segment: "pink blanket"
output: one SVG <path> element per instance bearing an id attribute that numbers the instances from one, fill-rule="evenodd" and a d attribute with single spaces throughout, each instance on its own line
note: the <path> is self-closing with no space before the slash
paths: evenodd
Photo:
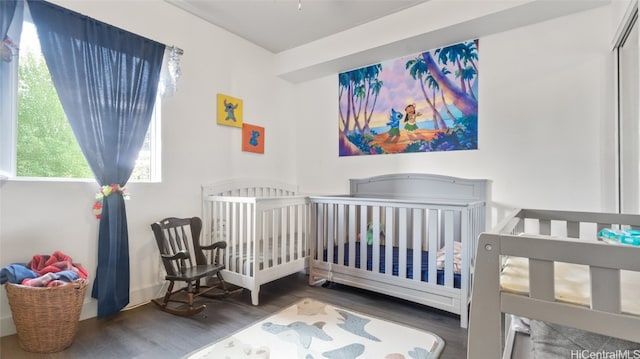
<path id="1" fill-rule="evenodd" d="M 79 278 L 86 279 L 88 275 L 86 270 L 79 264 L 73 262 L 69 256 L 59 251 L 55 251 L 52 255 L 35 255 L 27 265 L 27 267 L 37 273 L 40 277 L 32 279 L 25 279 L 22 283 L 23 285 L 43 287 L 44 286 L 56 286 L 64 284 L 66 283 L 58 279 L 57 276 L 51 274 L 66 271 L 71 271 L 76 274 Z"/>

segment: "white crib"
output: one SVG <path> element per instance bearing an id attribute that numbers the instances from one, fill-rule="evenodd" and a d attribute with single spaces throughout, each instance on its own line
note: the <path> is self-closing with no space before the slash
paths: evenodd
<path id="1" fill-rule="evenodd" d="M 468 303 L 471 286 L 470 268 L 474 258 L 477 236 L 484 230 L 487 181 L 423 174 L 393 174 L 361 179 L 351 179 L 350 196 L 310 196 L 312 207 L 312 234 L 310 260 L 310 284 L 326 281 L 345 284 L 409 300 L 460 315 L 462 328 L 467 326 Z"/>
<path id="2" fill-rule="evenodd" d="M 609 244 L 597 239 L 597 232 L 604 228 L 624 229 L 631 228 L 640 228 L 640 215 L 520 209 L 515 211 L 490 232 L 481 234 L 479 241 L 475 267 L 468 337 L 468 358 L 491 358 L 510 357 L 508 344 L 503 347 L 507 349 L 503 354 L 502 332 L 509 332 L 504 327 L 503 312 L 635 342 L 640 342 L 640 247 L 625 245 Z M 565 357 L 579 357 L 571 353 L 567 352 Z"/>
<path id="3" fill-rule="evenodd" d="M 308 261 L 309 218 L 310 214 L 308 198 L 296 195 L 297 186 L 270 180 L 242 180 L 227 181 L 202 186 L 203 210 L 203 228 L 205 244 L 221 240 L 228 242 L 223 261 L 226 267 L 222 274 L 226 282 L 251 290 L 252 305 L 259 305 L 259 293 L 261 285 L 305 269 Z"/>

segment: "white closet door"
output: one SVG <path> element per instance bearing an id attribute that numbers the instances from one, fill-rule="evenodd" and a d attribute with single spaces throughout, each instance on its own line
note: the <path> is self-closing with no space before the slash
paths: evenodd
<path id="1" fill-rule="evenodd" d="M 640 213 L 640 112 L 640 95 L 639 86 L 640 82 L 639 41 L 638 21 L 636 20 L 633 25 L 626 40 L 619 48 L 620 120 L 620 197 L 621 213 Z"/>

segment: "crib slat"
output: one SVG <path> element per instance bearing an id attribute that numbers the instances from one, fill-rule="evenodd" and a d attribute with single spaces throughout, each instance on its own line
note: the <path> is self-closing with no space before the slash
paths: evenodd
<path id="1" fill-rule="evenodd" d="M 273 210 L 277 217 L 278 218 L 276 222 L 274 222 L 273 234 L 271 237 L 271 246 L 273 249 L 273 256 L 271 259 L 270 267 L 274 267 L 277 266 L 284 256 L 285 252 L 285 248 L 282 244 L 282 237 L 284 230 L 287 226 L 286 219 L 287 221 L 287 215 L 284 208 L 280 208 Z"/>
<path id="2" fill-rule="evenodd" d="M 273 264 L 274 266 L 285 263 L 286 255 L 286 239 L 287 219 L 288 217 L 287 212 L 287 208 L 283 207 L 278 211 L 280 214 L 280 224 L 277 230 L 277 234 L 274 238 L 274 244 L 278 249 L 280 253 L 276 260 Z"/>
<path id="3" fill-rule="evenodd" d="M 230 232 L 233 250 L 234 253 L 237 257 L 239 248 L 237 233 L 237 204 L 235 203 L 231 203 L 231 207 L 230 212 L 231 216 L 230 221 L 231 219 L 231 232 Z M 236 257 L 232 262 L 232 271 L 237 272 L 238 258 Z"/>
<path id="4" fill-rule="evenodd" d="M 261 224 L 260 231 L 261 233 L 259 247 L 260 245 L 263 265 L 263 269 L 268 268 L 268 263 L 270 254 L 268 246 L 268 239 L 271 235 L 272 217 L 272 210 L 261 211 Z"/>
<path id="5" fill-rule="evenodd" d="M 238 273 L 244 274 L 245 260 L 247 256 L 247 241 L 245 236 L 244 238 L 245 229 L 244 224 L 247 203 L 238 203 L 236 207 L 236 211 L 235 215 L 237 218 L 236 226 L 237 225 L 236 231 L 240 250 L 240 258 L 237 265 L 237 269 Z"/>
<path id="6" fill-rule="evenodd" d="M 258 264 L 256 259 L 258 258 L 256 255 L 255 244 L 256 246 L 255 239 L 256 239 L 254 221 L 255 208 L 255 204 L 247 204 L 247 219 L 246 223 L 247 239 L 247 254 L 251 259 L 250 264 L 248 260 L 245 271 L 249 275 L 254 276 L 257 271 Z M 253 267 L 253 269 L 249 267 Z"/>
<path id="7" fill-rule="evenodd" d="M 295 206 L 287 206 L 288 218 L 288 229 L 283 240 L 285 248 L 287 248 L 288 252 L 287 257 L 283 259 L 283 262 L 290 262 L 294 260 L 294 249 L 295 237 L 294 239 L 295 233 L 295 220 L 296 210 Z"/>
<path id="8" fill-rule="evenodd" d="M 402 278 L 406 278 L 407 276 L 406 272 L 407 252 L 407 245 L 406 240 L 400 240 L 398 246 L 398 276 Z M 407 238 L 407 208 L 399 208 L 399 238 Z"/>
<path id="9" fill-rule="evenodd" d="M 348 205 L 348 222 L 349 226 L 348 233 L 348 252 L 349 256 L 348 259 L 348 263 L 350 268 L 355 268 L 355 260 L 356 240 L 355 242 L 356 236 L 356 205 Z"/>
<path id="10" fill-rule="evenodd" d="M 279 220 L 278 216 L 278 212 L 274 209 L 269 209 L 269 221 L 267 231 L 267 235 L 263 240 L 267 249 L 267 254 L 264 259 L 264 263 L 263 268 L 270 268 L 274 263 L 277 257 L 277 249 L 275 245 L 275 237 Z"/>
<path id="11" fill-rule="evenodd" d="M 367 267 L 367 242 L 366 237 L 367 231 L 367 217 L 368 207 L 365 205 L 361 205 L 360 208 L 360 268 L 366 271 Z"/>
<path id="12" fill-rule="evenodd" d="M 544 235 L 550 235 L 551 233 L 551 221 L 549 220 L 539 220 L 539 234 Z"/>
<path id="13" fill-rule="evenodd" d="M 291 261 L 290 252 L 293 249 L 292 244 L 290 237 L 292 233 L 291 228 L 292 221 L 291 220 L 292 212 L 290 206 L 286 206 L 281 209 L 282 214 L 281 223 L 282 223 L 279 232 L 279 245 L 281 249 L 282 254 L 278 261 L 283 264 Z"/>
<path id="14" fill-rule="evenodd" d="M 311 229 L 315 227 L 314 219 L 312 211 L 312 204 L 309 202 L 305 204 L 304 209 L 306 222 L 304 240 L 305 238 L 305 248 L 307 248 L 305 255 L 310 255 L 311 248 L 311 241 L 310 237 L 312 233 L 311 234 Z"/>
<path id="15" fill-rule="evenodd" d="M 316 237 L 315 242 L 316 259 L 319 261 L 323 261 L 323 249 L 328 247 L 326 245 L 326 240 L 324 236 L 325 230 L 325 218 L 324 216 L 326 205 L 319 203 L 314 204 L 315 212 L 316 229 L 315 233 Z"/>
<path id="16" fill-rule="evenodd" d="M 302 205 L 298 205 L 293 208 L 294 214 L 293 213 L 294 220 L 291 225 L 294 228 L 293 233 L 288 233 L 291 239 L 293 255 L 291 258 L 292 261 L 300 258 L 300 251 L 303 249 L 300 245 L 302 241 L 302 225 L 304 216 L 303 212 L 304 208 Z"/>
<path id="17" fill-rule="evenodd" d="M 274 215 L 276 219 L 273 223 L 272 234 L 269 240 L 269 244 L 272 249 L 273 254 L 271 260 L 270 267 L 274 267 L 278 265 L 284 253 L 284 248 L 280 244 L 282 239 L 283 227 L 287 227 L 285 222 L 286 218 L 285 210 L 282 208 L 279 209 L 273 209 Z"/>
<path id="18" fill-rule="evenodd" d="M 552 261 L 540 260 L 529 258 L 529 279 L 530 297 L 544 300 L 553 301 L 555 300 L 554 277 L 554 262 Z"/>
<path id="19" fill-rule="evenodd" d="M 305 240 L 307 251 L 306 255 L 310 256 L 309 257 L 308 267 L 309 273 L 314 259 L 317 259 L 317 249 L 314 245 L 318 246 L 319 240 L 317 232 L 319 225 L 317 221 L 317 211 L 316 204 L 309 202 L 305 207 L 306 218 L 306 222 L 305 233 L 307 233 Z M 313 278 L 310 274 L 309 278 L 312 279 Z"/>
<path id="20" fill-rule="evenodd" d="M 422 257 L 422 244 L 423 222 L 423 211 L 420 209 L 413 209 L 413 264 L 412 268 L 413 278 L 414 281 L 418 282 L 422 281 L 421 265 Z"/>
<path id="21" fill-rule="evenodd" d="M 620 272 L 619 270 L 615 269 L 590 266 L 591 308 L 597 310 L 601 310 L 606 312 L 619 313 L 621 312 L 621 295 Z"/>
<path id="22" fill-rule="evenodd" d="M 579 222 L 570 221 L 568 222 L 567 223 L 567 237 L 572 238 L 580 238 L 580 229 L 579 231 L 580 226 Z"/>
<path id="23" fill-rule="evenodd" d="M 298 242 L 300 245 L 298 248 L 298 252 L 301 257 L 309 256 L 310 249 L 309 243 L 310 227 L 309 226 L 311 221 L 310 214 L 310 206 L 308 203 L 300 206 L 300 215 L 301 221 L 299 227 L 299 238 Z"/>
<path id="24" fill-rule="evenodd" d="M 278 211 L 280 214 L 280 225 L 277 229 L 277 234 L 273 240 L 275 245 L 279 250 L 280 254 L 275 260 L 273 264 L 275 267 L 279 264 L 284 264 L 286 261 L 286 248 L 287 250 L 286 242 L 288 213 L 287 208 L 283 207 Z"/>
<path id="25" fill-rule="evenodd" d="M 234 272 L 236 271 L 236 263 L 235 259 L 239 255 L 236 253 L 237 247 L 235 235 L 234 223 L 233 220 L 235 216 L 233 212 L 234 208 L 233 203 L 227 203 L 227 224 L 229 236 L 227 240 L 229 243 L 227 251 L 231 253 L 230 261 L 230 270 Z"/>
<path id="26" fill-rule="evenodd" d="M 279 219 L 279 212 L 275 209 L 270 210 L 271 214 L 270 229 L 271 234 L 264 239 L 267 241 L 267 248 L 270 248 L 270 254 L 268 258 L 265 258 L 264 268 L 269 268 L 276 265 L 278 255 L 277 252 L 278 249 L 276 244 L 278 232 L 277 234 Z"/>
<path id="27" fill-rule="evenodd" d="M 242 205 L 245 207 L 245 212 L 244 216 L 246 217 L 244 225 L 245 229 L 244 241 L 246 244 L 245 251 L 246 255 L 245 264 L 245 269 L 246 275 L 254 276 L 255 270 L 251 269 L 255 267 L 259 263 L 253 263 L 255 258 L 255 239 L 256 241 L 255 223 L 256 203 L 246 203 Z"/>
<path id="28" fill-rule="evenodd" d="M 300 234 L 302 246 L 299 250 L 302 254 L 303 257 L 310 256 L 311 247 L 310 243 L 311 228 L 314 228 L 312 223 L 313 219 L 311 215 L 311 207 L 310 203 L 305 203 L 307 204 L 300 206 L 303 213 L 302 218 L 304 219 L 304 223 L 302 225 L 302 230 Z"/>
<path id="29" fill-rule="evenodd" d="M 373 236 L 372 245 L 372 264 L 371 268 L 374 273 L 379 273 L 380 271 L 380 216 L 380 207 L 375 205 L 372 209 L 372 238 Z"/>
<path id="30" fill-rule="evenodd" d="M 205 216 L 208 216 L 202 219 L 208 224 L 204 230 L 204 244 L 208 245 L 214 242 L 216 237 L 215 231 L 214 233 L 215 224 L 218 220 L 214 202 L 206 202 L 206 212 Z M 206 253 L 205 256 L 209 262 L 206 263 L 213 263 L 211 253 Z M 218 258 L 219 263 L 226 263 L 220 260 L 223 258 Z"/>
<path id="31" fill-rule="evenodd" d="M 470 273 L 469 266 L 471 262 L 470 258 L 471 256 L 470 251 L 474 251 L 470 247 L 470 232 L 468 232 L 474 228 L 473 219 L 470 215 L 471 208 L 463 208 L 460 215 L 461 235 L 460 239 L 462 247 L 461 250 L 461 265 L 460 269 L 461 279 L 460 287 L 462 295 L 461 296 L 462 300 L 468 300 L 471 289 L 469 281 L 469 276 L 464 273 Z M 467 325 L 468 320 L 468 310 L 463 307 L 461 314 L 461 324 Z"/>
<path id="32" fill-rule="evenodd" d="M 393 207 L 386 207 L 385 218 L 385 274 L 391 276 L 393 272 L 393 266 L 391 265 L 393 262 L 393 251 L 394 239 L 393 212 Z"/>
<path id="33" fill-rule="evenodd" d="M 335 229 L 334 222 L 335 218 L 334 217 L 334 204 L 327 204 L 327 229 L 326 238 L 327 258 L 327 262 L 334 263 L 334 245 L 336 244 L 334 238 L 334 227 Z"/>
<path id="34" fill-rule="evenodd" d="M 245 221 L 248 211 L 248 203 L 240 203 L 238 206 L 238 214 L 237 212 L 239 218 L 238 223 L 238 234 L 240 242 L 240 261 L 238 271 L 244 275 L 248 275 L 250 273 L 247 269 L 249 264 L 247 260 L 249 257 L 249 251 L 248 232 L 245 237 Z"/>
<path id="35" fill-rule="evenodd" d="M 263 261 L 263 268 L 267 268 L 268 264 L 268 241 L 267 239 L 269 235 L 269 231 L 268 229 L 270 221 L 270 214 L 269 216 L 270 211 L 261 211 L 260 216 L 259 227 L 260 234 L 259 243 L 255 244 L 260 247 L 260 253 L 258 253 L 259 257 L 263 258 L 262 263 Z"/>
<path id="36" fill-rule="evenodd" d="M 438 217 L 439 211 L 435 209 L 430 209 L 428 213 L 428 247 L 429 253 L 428 276 L 428 282 L 432 284 L 437 284 L 437 252 L 439 247 L 438 234 Z"/>
<path id="37" fill-rule="evenodd" d="M 337 244 L 338 256 L 337 263 L 340 265 L 344 265 L 344 260 L 345 252 L 344 254 L 345 234 L 345 225 L 346 227 L 345 219 L 345 215 L 344 204 L 337 204 L 338 209 L 337 220 L 338 221 L 337 228 Z"/>
<path id="38" fill-rule="evenodd" d="M 444 268 L 445 286 L 453 288 L 454 287 L 453 278 L 454 247 L 454 212 L 449 210 L 444 211 L 444 237 L 445 243 L 444 247 L 445 253 L 445 266 Z"/>
<path id="39" fill-rule="evenodd" d="M 224 218 L 223 203 L 215 203 L 215 201 L 212 205 L 212 210 L 214 214 L 214 220 L 213 227 L 214 229 L 211 234 L 211 240 L 210 244 L 220 240 L 224 240 L 227 241 L 228 237 L 226 237 L 226 225 L 224 225 Z M 222 262 L 226 267 L 228 263 L 229 252 L 230 251 L 226 250 L 221 252 Z"/>
<path id="40" fill-rule="evenodd" d="M 232 261 L 232 254 L 235 249 L 233 246 L 233 243 L 230 243 L 230 228 L 229 213 L 230 207 L 228 202 L 224 204 L 224 212 L 221 203 L 221 208 L 220 212 L 223 216 L 222 221 L 225 225 L 223 230 L 224 234 L 224 238 L 228 244 L 228 249 L 224 251 L 226 259 L 225 262 L 227 264 L 227 268 L 231 271 Z"/>

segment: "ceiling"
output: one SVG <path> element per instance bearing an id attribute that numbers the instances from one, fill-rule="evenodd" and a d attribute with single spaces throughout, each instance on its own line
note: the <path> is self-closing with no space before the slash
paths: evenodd
<path id="1" fill-rule="evenodd" d="M 274 53 L 278 53 L 351 28 L 425 2 L 429 0 L 164 0 Z"/>

